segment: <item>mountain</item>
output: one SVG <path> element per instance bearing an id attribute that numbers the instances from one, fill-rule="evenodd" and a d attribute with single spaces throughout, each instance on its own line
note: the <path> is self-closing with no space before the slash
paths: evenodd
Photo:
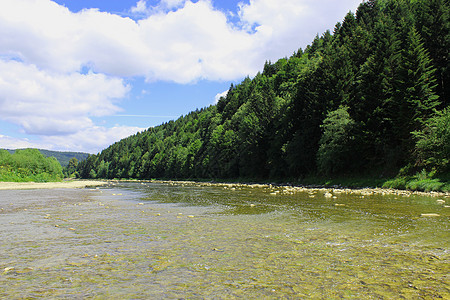
<path id="1" fill-rule="evenodd" d="M 37 149 L 46 157 L 54 157 L 58 160 L 62 167 L 66 167 L 69 163 L 70 159 L 75 158 L 79 161 L 82 161 L 86 159 L 89 155 L 88 153 L 76 152 L 72 152 L 52 151 L 51 150 Z M 15 150 L 5 149 L 8 151 L 12 154 L 16 151 Z"/>
<path id="2" fill-rule="evenodd" d="M 83 178 L 208 178 L 295 179 L 318 175 L 327 176 L 369 175 L 375 177 L 394 176 L 398 174 L 412 174 L 421 170 L 434 174 L 449 175 L 450 169 L 448 147 L 450 139 L 449 78 L 448 56 L 450 47 L 449 28 L 449 6 L 447 0 L 369 0 L 360 4 L 356 14 L 350 13 L 333 30 L 316 37 L 306 49 L 300 49 L 289 58 L 281 58 L 276 63 L 266 62 L 262 71 L 253 78 L 247 78 L 237 85 L 231 86 L 226 96 L 221 98 L 216 105 L 194 111 L 175 120 L 125 138 L 79 164 L 78 171 Z"/>

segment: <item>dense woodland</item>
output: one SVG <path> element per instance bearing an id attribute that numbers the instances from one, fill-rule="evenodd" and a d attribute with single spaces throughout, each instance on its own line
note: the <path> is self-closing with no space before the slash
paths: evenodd
<path id="1" fill-rule="evenodd" d="M 348 13 L 343 21 L 337 24 L 332 32 L 328 31 L 317 37 L 304 50 L 300 49 L 289 58 L 283 58 L 274 63 L 266 62 L 262 71 L 253 78 L 246 78 L 239 84 L 231 86 L 226 97 L 221 98 L 216 105 L 194 111 L 178 119 L 138 133 L 112 145 L 97 155 L 93 155 L 78 165 L 78 172 L 82 178 L 221 178 L 282 179 L 295 180 L 314 175 L 331 176 L 362 175 L 388 177 L 417 173 L 447 178 L 450 170 L 449 48 L 449 0 L 371 0 L 361 3 L 356 13 Z"/>
<path id="2" fill-rule="evenodd" d="M 52 181 L 59 181 L 63 179 L 63 174 L 61 165 L 55 157 L 45 157 L 38 149 L 30 149 L 16 150 L 12 155 L 9 151 L 0 149 L 0 181 L 14 181 L 18 182 L 25 181 L 43 182 Z"/>

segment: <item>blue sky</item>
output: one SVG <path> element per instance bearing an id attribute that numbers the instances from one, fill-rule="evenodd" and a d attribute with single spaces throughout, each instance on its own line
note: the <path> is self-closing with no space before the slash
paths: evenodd
<path id="1" fill-rule="evenodd" d="M 231 83 L 239 83 L 246 75 L 251 77 L 261 70 L 266 60 L 274 61 L 308 45 L 316 35 L 330 29 L 350 11 L 355 11 L 361 0 L 249 0 L 243 1 L 203 0 L 1 0 L 0 8 L 0 148 L 36 147 L 45 149 L 97 153 L 111 144 L 127 136 L 186 114 L 193 110 L 214 104 L 218 96 L 227 91 Z"/>

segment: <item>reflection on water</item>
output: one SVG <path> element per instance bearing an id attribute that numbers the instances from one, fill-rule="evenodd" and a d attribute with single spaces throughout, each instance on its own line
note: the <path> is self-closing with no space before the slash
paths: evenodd
<path id="1" fill-rule="evenodd" d="M 0 191 L 0 298 L 92 298 L 96 299 L 183 298 L 195 299 L 272 298 L 300 299 L 309 298 L 370 298 L 377 299 L 390 298 L 423 299 L 450 298 L 449 281 L 449 209 L 442 201 L 450 202 L 450 198 L 438 198 L 413 195 L 367 195 L 333 192 L 327 196 L 323 190 L 292 191 L 280 188 L 223 185 L 215 186 L 181 183 L 122 183 L 93 190 L 50 190 Z"/>

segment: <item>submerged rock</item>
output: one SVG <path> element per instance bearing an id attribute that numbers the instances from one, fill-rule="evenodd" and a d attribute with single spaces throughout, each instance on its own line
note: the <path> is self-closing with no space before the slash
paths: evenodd
<path id="1" fill-rule="evenodd" d="M 420 215 L 423 217 L 438 217 L 441 215 L 434 213 L 424 213 Z"/>
<path id="2" fill-rule="evenodd" d="M 4 268 L 2 275 L 3 274 L 4 275 L 11 271 L 12 271 L 16 268 L 12 267 L 8 267 Z"/>

